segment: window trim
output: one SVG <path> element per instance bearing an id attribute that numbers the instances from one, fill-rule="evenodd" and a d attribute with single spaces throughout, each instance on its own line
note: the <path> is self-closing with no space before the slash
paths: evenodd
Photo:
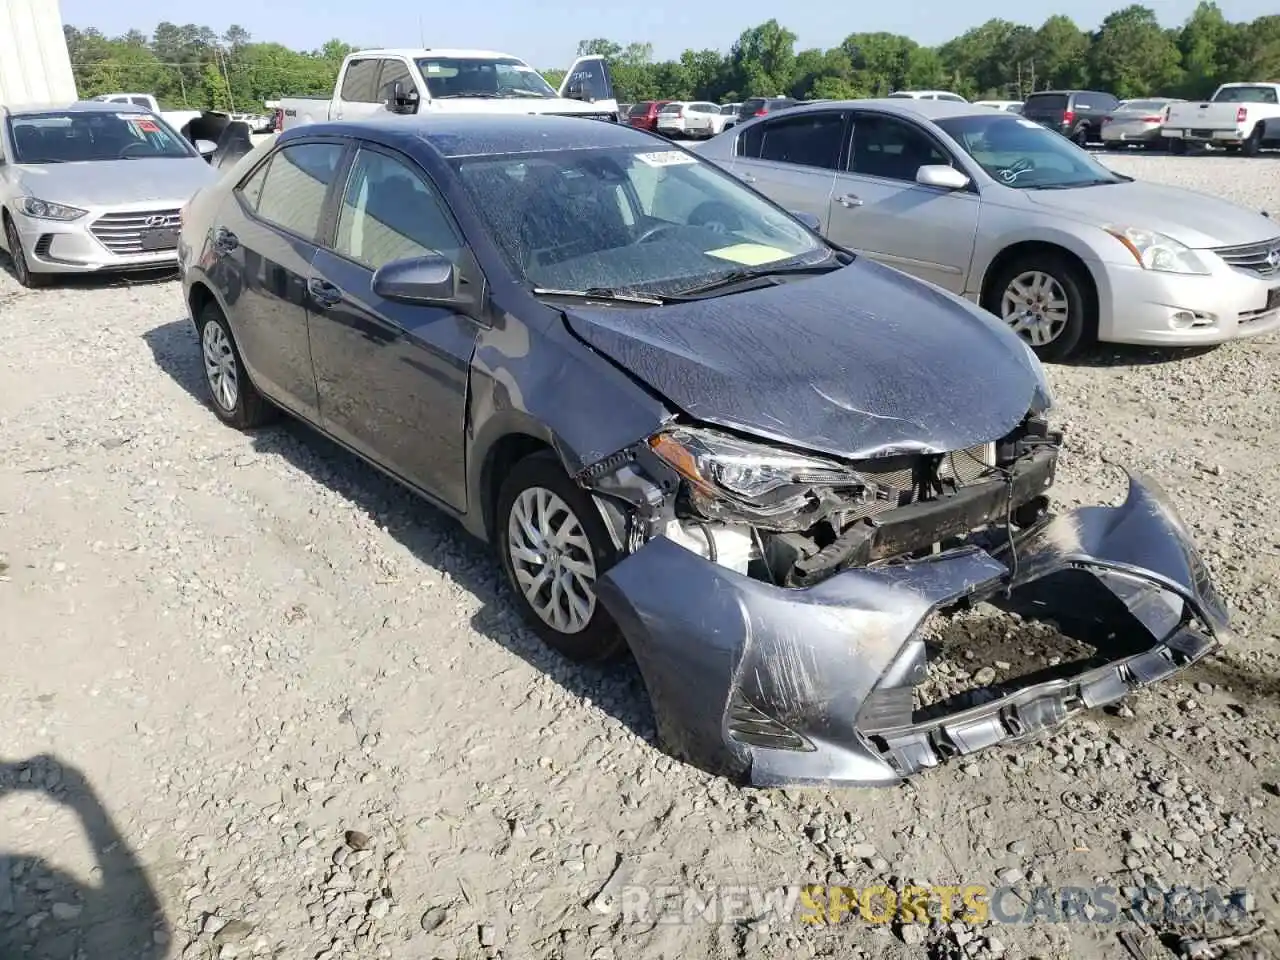
<path id="1" fill-rule="evenodd" d="M 278 144 L 232 188 L 233 195 L 248 219 L 281 234 L 318 247 L 324 246 L 324 238 L 328 235 L 334 199 L 333 195 L 335 186 L 340 182 L 345 184 L 349 168 L 352 145 L 349 139 L 333 136 L 313 136 L 294 139 Z M 246 201 L 243 192 L 244 185 L 261 171 L 270 172 L 266 169 L 279 154 L 293 146 L 328 144 L 340 147 L 333 180 L 327 187 L 322 201 L 321 214 L 315 237 L 306 237 L 287 227 L 260 215 L 256 206 L 251 208 Z"/>
<path id="2" fill-rule="evenodd" d="M 849 115 L 843 152 L 843 170 L 837 171 L 839 175 L 858 177 L 875 182 L 910 186 L 939 194 L 963 192 L 980 195 L 981 191 L 978 185 L 978 179 L 964 158 L 960 156 L 932 130 L 913 119 L 894 113 L 869 109 L 858 108 L 847 110 Z M 909 125 L 932 141 L 934 146 L 950 158 L 952 167 L 965 174 L 969 179 L 969 184 L 962 190 L 957 191 L 925 185 L 913 180 L 905 180 L 862 173 L 848 169 L 853 161 L 852 144 L 859 115 L 869 116 L 892 120 Z"/>
<path id="3" fill-rule="evenodd" d="M 787 170 L 826 171 L 838 175 L 848 163 L 851 129 L 850 111 L 828 108 L 797 113 L 793 112 L 777 111 L 781 115 L 775 116 L 767 113 L 759 119 L 759 123 L 744 130 L 740 127 L 734 143 L 734 158 L 757 163 L 777 164 Z M 834 167 L 827 167 L 802 164 L 785 161 L 768 159 L 758 156 L 749 156 L 738 152 L 743 136 L 757 126 L 763 129 L 775 124 L 796 122 L 802 119 L 829 115 L 839 115 L 842 127 L 837 155 Z"/>
<path id="4" fill-rule="evenodd" d="M 336 244 L 338 226 L 341 214 L 342 200 L 347 194 L 360 151 L 367 150 L 400 162 L 408 168 L 408 172 L 422 180 L 433 194 L 444 217 L 459 239 L 459 260 L 454 265 L 455 270 L 468 279 L 474 274 L 479 281 L 478 289 L 487 289 L 487 279 L 470 241 L 440 188 L 428 171 L 412 157 L 400 151 L 376 142 L 360 139 L 349 141 L 340 178 L 342 188 L 326 199 L 328 212 L 322 222 L 322 233 L 317 245 L 333 256 L 369 273 L 370 279 L 377 270 L 337 249 Z"/>
<path id="5" fill-rule="evenodd" d="M 384 77 L 388 64 L 395 64 L 404 68 L 404 70 L 415 89 L 419 89 L 419 78 L 415 73 L 414 68 L 405 57 L 397 56 L 385 56 L 379 58 L 380 63 L 377 70 L 375 86 L 375 96 L 380 96 L 386 84 Z M 384 104 L 385 100 L 380 98 L 377 102 Z"/>

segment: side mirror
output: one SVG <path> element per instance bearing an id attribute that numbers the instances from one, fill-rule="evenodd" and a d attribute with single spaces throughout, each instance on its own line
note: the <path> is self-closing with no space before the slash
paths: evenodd
<path id="1" fill-rule="evenodd" d="M 204 139 L 197 139 L 194 145 L 203 158 L 208 159 L 217 151 L 217 143 Z"/>
<path id="2" fill-rule="evenodd" d="M 457 284 L 457 274 L 451 261 L 436 252 L 425 256 L 393 261 L 384 265 L 375 272 L 372 281 L 373 293 L 384 299 L 409 303 L 446 305 L 458 303 Z"/>
<path id="3" fill-rule="evenodd" d="M 817 215 L 804 211 L 795 211 L 791 211 L 793 216 L 811 230 L 817 233 L 821 231 L 821 220 Z"/>
<path id="4" fill-rule="evenodd" d="M 593 102 L 591 97 L 587 93 L 584 85 L 580 79 L 576 79 L 570 82 L 566 90 L 566 98 L 586 102 Z"/>
<path id="5" fill-rule="evenodd" d="M 413 87 L 406 87 L 402 81 L 394 81 L 387 92 L 386 105 L 389 112 L 402 115 L 411 115 L 417 112 L 420 101 L 420 95 L 417 89 Z"/>
<path id="6" fill-rule="evenodd" d="M 960 190 L 966 188 L 969 184 L 969 179 L 966 175 L 952 167 L 940 164 L 938 165 L 924 165 L 919 168 L 916 175 L 916 182 L 922 185 L 951 190 Z"/>

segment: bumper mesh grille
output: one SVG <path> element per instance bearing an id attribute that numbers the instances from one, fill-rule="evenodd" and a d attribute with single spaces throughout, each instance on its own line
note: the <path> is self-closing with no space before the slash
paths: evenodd
<path id="1" fill-rule="evenodd" d="M 1280 276 L 1280 236 L 1258 243 L 1216 248 L 1213 251 L 1232 267 L 1250 272 L 1266 278 Z"/>
<path id="2" fill-rule="evenodd" d="M 94 236 L 111 252 L 118 255 L 140 254 L 144 252 L 141 239 L 143 231 L 149 228 L 148 221 L 156 217 L 170 218 L 168 222 L 174 227 L 178 225 L 179 209 L 174 209 L 107 214 L 95 220 L 90 229 Z"/>
<path id="3" fill-rule="evenodd" d="M 842 518 L 841 526 L 909 503 L 914 491 L 914 459 L 893 458 L 886 461 L 885 467 L 878 467 L 875 460 L 857 463 L 856 468 L 859 473 L 880 487 L 880 496 L 875 500 L 845 513 Z M 962 487 L 982 479 L 995 464 L 995 446 L 992 442 L 945 454 L 939 470 L 944 481 L 954 478 L 957 484 Z"/>

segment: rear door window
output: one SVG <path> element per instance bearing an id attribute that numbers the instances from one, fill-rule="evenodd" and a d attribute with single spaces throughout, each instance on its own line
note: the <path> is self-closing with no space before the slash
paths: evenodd
<path id="1" fill-rule="evenodd" d="M 1023 110 L 1024 114 L 1061 112 L 1067 110 L 1067 96 L 1063 94 L 1045 94 L 1043 95 L 1032 95 L 1024 103 Z"/>
<path id="2" fill-rule="evenodd" d="M 377 85 L 380 61 L 375 58 L 350 61 L 345 75 L 340 93 L 340 99 L 345 102 L 354 103 L 372 103 L 379 102 L 377 96 Z"/>
<path id="3" fill-rule="evenodd" d="M 643 102 L 632 105 L 628 114 L 629 117 L 643 117 L 647 115 L 650 106 L 650 102 Z"/>
<path id="4" fill-rule="evenodd" d="M 914 182 L 919 168 L 925 165 L 950 165 L 951 159 L 926 133 L 914 124 L 893 117 L 871 114 L 855 114 L 849 171 L 859 175 Z"/>
<path id="5" fill-rule="evenodd" d="M 285 146 L 273 156 L 266 171 L 257 206 L 257 216 L 307 240 L 314 240 L 318 234 L 328 189 L 334 178 L 344 147 L 336 143 L 299 143 Z"/>
<path id="6" fill-rule="evenodd" d="M 746 131 L 739 139 L 738 147 L 740 155 L 767 161 L 834 170 L 838 168 L 845 123 L 844 114 L 836 111 L 787 116 L 764 122 Z"/>

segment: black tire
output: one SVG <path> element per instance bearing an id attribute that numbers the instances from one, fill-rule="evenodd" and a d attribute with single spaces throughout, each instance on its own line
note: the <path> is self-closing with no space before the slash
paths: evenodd
<path id="1" fill-rule="evenodd" d="M 1185 156 L 1188 152 L 1188 146 L 1186 140 L 1179 138 L 1171 138 L 1169 141 L 1169 152 L 1175 156 Z"/>
<path id="2" fill-rule="evenodd" d="M 265 425 L 278 417 L 279 410 L 263 397 L 252 382 L 244 366 L 238 346 L 223 312 L 216 302 L 210 302 L 201 309 L 196 324 L 200 342 L 200 358 L 213 410 L 220 420 L 236 429 L 249 430 Z M 229 352 L 228 361 L 233 366 L 236 385 L 233 404 L 228 406 L 223 395 L 217 390 L 206 352 L 206 335 L 211 327 L 219 329 Z"/>
<path id="3" fill-rule="evenodd" d="M 1088 128 L 1086 125 L 1080 125 L 1073 134 L 1072 139 L 1080 148 L 1087 148 L 1090 140 Z"/>
<path id="4" fill-rule="evenodd" d="M 33 272 L 30 267 L 17 232 L 16 226 L 10 218 L 5 215 L 4 222 L 6 237 L 13 273 L 19 284 L 27 289 L 36 289 L 48 286 L 52 281 L 52 277 L 47 274 Z"/>
<path id="5" fill-rule="evenodd" d="M 1262 122 L 1256 123 L 1251 135 L 1241 145 L 1240 150 L 1241 154 L 1248 157 L 1252 157 L 1258 155 L 1262 148 Z"/>
<path id="6" fill-rule="evenodd" d="M 511 539 L 509 528 L 516 502 L 525 491 L 538 488 L 551 492 L 575 515 L 590 546 L 597 578 L 618 561 L 619 556 L 597 507 L 588 494 L 567 475 L 556 455 L 547 450 L 523 458 L 510 470 L 497 495 L 494 513 L 494 538 L 504 571 L 525 620 L 548 646 L 570 659 L 579 662 L 599 662 L 614 658 L 625 650 L 625 643 L 617 626 L 602 605 L 596 600 L 585 626 L 575 632 L 562 631 L 544 620 L 536 611 L 519 583 L 511 554 Z"/>
<path id="7" fill-rule="evenodd" d="M 1068 316 L 1062 331 L 1052 341 L 1042 346 L 1028 344 L 1042 361 L 1057 362 L 1067 359 L 1092 338 L 1092 325 L 1087 310 L 1092 306 L 1087 279 L 1081 275 L 1081 269 L 1063 256 L 1052 252 L 1034 252 L 1013 258 L 1002 266 L 989 282 L 982 306 L 1002 321 L 1001 306 L 1004 294 L 1015 278 L 1028 271 L 1036 271 L 1049 275 L 1061 288 L 1067 300 Z"/>

